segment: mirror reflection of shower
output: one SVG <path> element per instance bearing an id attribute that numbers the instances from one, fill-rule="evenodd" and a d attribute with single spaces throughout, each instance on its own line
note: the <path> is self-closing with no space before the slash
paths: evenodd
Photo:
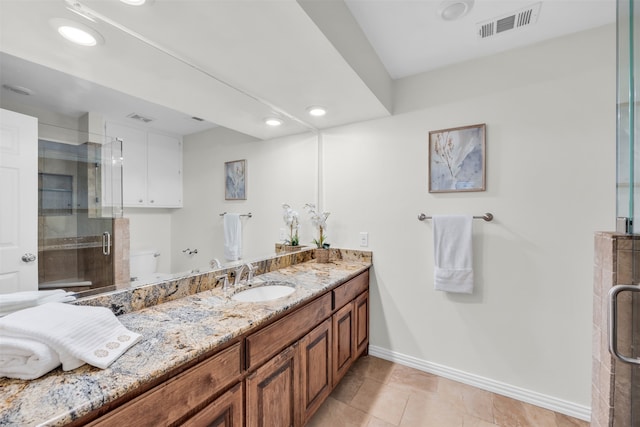
<path id="1" fill-rule="evenodd" d="M 64 289 L 69 291 L 80 292 L 113 284 L 115 272 L 112 251 L 113 217 L 122 212 L 118 189 L 121 164 L 118 160 L 118 141 L 109 144 L 56 142 L 40 139 L 38 143 L 38 273 L 39 289 Z"/>

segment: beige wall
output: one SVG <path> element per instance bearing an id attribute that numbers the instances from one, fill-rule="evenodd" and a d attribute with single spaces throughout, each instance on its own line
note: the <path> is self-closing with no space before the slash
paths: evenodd
<path id="1" fill-rule="evenodd" d="M 494 387 L 505 387 L 514 395 L 550 405 L 587 418 L 590 402 L 593 231 L 614 229 L 615 209 L 615 28 L 611 26 L 397 81 L 396 116 L 324 131 L 324 208 L 331 212 L 329 240 L 336 247 L 358 248 L 358 233 L 367 230 L 374 255 L 372 282 L 371 343 L 375 351 L 429 368 L 437 368 Z M 427 190 L 428 131 L 478 123 L 487 123 L 487 192 L 456 194 L 429 194 Z M 420 214 L 495 214 L 494 222 L 474 221 L 476 289 L 472 296 L 449 294 L 433 291 L 432 225 L 415 219 Z"/>
<path id="2" fill-rule="evenodd" d="M 171 241 L 172 219 L 173 210 L 169 209 L 143 208 L 124 208 L 124 216 L 129 219 L 130 243 L 130 252 L 150 250 L 158 251 L 160 255 L 157 260 L 158 265 L 157 271 L 163 273 L 168 273 L 172 272 L 171 261 L 179 252 L 179 248 L 173 246 Z"/>
<path id="3" fill-rule="evenodd" d="M 184 207 L 174 212 L 172 216 L 172 246 L 174 250 L 172 268 L 174 272 L 206 267 L 213 257 L 225 262 L 223 248 L 223 220 L 219 213 L 225 212 L 246 214 L 251 211 L 253 218 L 243 218 L 243 259 L 248 260 L 274 253 L 280 230 L 285 226 L 282 217 L 282 203 L 288 203 L 300 211 L 301 218 L 307 216 L 302 210 L 302 205 L 317 200 L 317 141 L 314 134 L 305 134 L 263 141 L 223 128 L 216 128 L 210 131 L 184 137 Z M 224 162 L 247 159 L 247 200 L 226 201 L 224 191 Z M 307 244 L 312 239 L 310 225 L 300 231 L 301 244 Z M 186 256 L 178 250 L 188 248 L 198 248 L 198 255 Z"/>
<path id="4" fill-rule="evenodd" d="M 325 210 L 330 211 L 328 240 L 334 247 L 359 248 L 359 231 L 369 231 L 369 247 L 375 255 L 372 279 L 371 346 L 374 353 L 583 418 L 590 416 L 593 231 L 614 229 L 615 212 L 615 28 L 610 26 L 396 81 L 395 116 L 325 130 L 322 134 L 322 199 Z M 286 201 L 297 207 L 315 198 L 315 138 L 308 135 L 265 141 L 242 141 L 224 129 L 185 138 L 185 208 L 172 213 L 172 247 L 197 246 L 207 256 L 222 256 L 220 243 L 212 244 L 221 231 L 220 211 L 262 211 L 247 227 L 246 244 L 261 249 L 276 241 L 281 224 L 279 205 Z M 487 192 L 456 194 L 429 194 L 427 190 L 428 131 L 477 123 L 487 123 Z M 496 215 L 493 223 L 474 222 L 476 289 L 473 295 L 450 295 L 433 290 L 432 224 L 418 221 L 417 214 L 481 214 L 488 211 Z M 248 158 L 249 180 L 248 201 L 225 203 L 220 179 L 224 161 Z M 202 230 L 200 242 L 182 240 L 183 226 Z M 311 239 L 308 227 L 301 242 Z"/>

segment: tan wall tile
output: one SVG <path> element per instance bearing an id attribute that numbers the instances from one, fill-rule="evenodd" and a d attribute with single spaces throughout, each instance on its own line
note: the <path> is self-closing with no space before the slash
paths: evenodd
<path id="1" fill-rule="evenodd" d="M 599 325 L 594 325 L 592 331 L 592 360 L 599 363 L 601 359 L 602 347 L 602 332 Z"/>
<path id="2" fill-rule="evenodd" d="M 129 218 L 113 218 L 113 261 L 114 281 L 116 285 L 129 285 L 130 281 L 130 243 Z"/>
<path id="3" fill-rule="evenodd" d="M 596 266 L 604 267 L 606 268 L 607 266 L 611 269 L 614 264 L 615 256 L 615 241 L 611 235 L 606 234 L 596 234 L 595 238 L 595 242 L 594 261 Z"/>
<path id="4" fill-rule="evenodd" d="M 616 265 L 617 278 L 616 280 L 617 284 L 631 284 L 633 279 L 633 252 L 628 250 L 621 251 L 619 250 L 617 254 L 617 267 Z"/>
<path id="5" fill-rule="evenodd" d="M 620 250 L 631 250 L 633 249 L 634 241 L 638 239 L 635 239 L 631 237 L 633 236 L 622 235 L 615 235 L 615 237 L 617 244 L 617 249 Z"/>
<path id="6" fill-rule="evenodd" d="M 638 268 L 640 265 L 640 250 L 636 250 L 632 252 L 633 261 L 636 268 L 633 268 L 633 279 L 631 283 L 632 284 L 640 284 L 640 268 Z M 639 242 L 635 244 L 640 248 L 640 242 Z"/>
<path id="7" fill-rule="evenodd" d="M 634 246 L 640 248 L 638 238 L 610 233 L 596 233 L 595 239 L 594 268 L 593 330 L 592 397 L 592 426 L 609 427 L 613 426 L 626 427 L 630 422 L 630 394 L 632 369 L 627 365 L 613 360 L 608 349 L 608 291 L 616 284 L 640 283 L 640 272 L 634 274 L 634 264 L 640 267 L 640 251 L 633 251 Z M 624 292 L 618 296 L 618 349 L 624 354 L 631 355 L 632 333 L 632 299 L 630 293 Z"/>

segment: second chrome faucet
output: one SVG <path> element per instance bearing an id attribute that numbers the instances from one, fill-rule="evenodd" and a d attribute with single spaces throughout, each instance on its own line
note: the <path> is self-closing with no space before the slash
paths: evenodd
<path id="1" fill-rule="evenodd" d="M 234 286 L 239 286 L 242 282 L 242 277 L 246 271 L 247 277 L 246 282 L 250 282 L 253 278 L 254 273 L 256 268 L 253 264 L 249 263 L 245 263 L 237 269 L 235 271 Z"/>

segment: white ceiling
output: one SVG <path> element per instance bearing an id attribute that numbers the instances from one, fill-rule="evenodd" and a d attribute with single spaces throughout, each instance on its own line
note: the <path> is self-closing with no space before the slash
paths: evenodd
<path id="1" fill-rule="evenodd" d="M 616 0 L 546 0 L 542 1 L 500 0 L 474 0 L 471 10 L 457 21 L 444 21 L 438 14 L 438 9 L 443 0 L 346 0 L 347 6 L 361 27 L 391 76 L 396 79 L 443 67 L 452 64 L 512 49 L 615 22 L 616 14 Z M 537 3 L 542 3 L 536 23 L 522 28 L 506 31 L 492 38 L 479 39 L 476 24 L 530 7 Z"/>
<path id="2" fill-rule="evenodd" d="M 101 18 L 92 23 L 67 10 L 63 0 L 0 0 L 0 51 L 84 79 L 81 89 L 72 90 L 64 84 L 52 84 L 52 79 L 31 75 L 20 67 L 4 67 L 12 61 L 1 61 L 1 82 L 38 87 L 32 101 L 41 96 L 66 102 L 66 111 L 82 112 L 82 98 L 93 101 L 86 108 L 94 111 L 109 110 L 108 116 L 136 113 L 157 118 L 167 127 L 175 119 L 184 126 L 174 132 L 184 134 L 201 130 L 203 125 L 189 122 L 191 116 L 201 117 L 211 122 L 263 139 L 392 115 L 393 80 L 463 61 L 530 44 L 615 21 L 615 0 L 543 0 L 538 21 L 527 28 L 504 33 L 491 39 L 477 40 L 475 23 L 529 6 L 536 2 L 477 0 L 469 13 L 459 21 L 444 22 L 436 14 L 440 1 L 366 0 L 240 0 L 233 1 L 204 0 L 155 0 L 148 6 L 132 7 L 115 0 L 79 0 Z M 78 20 L 98 31 L 105 37 L 106 43 L 93 49 L 76 47 L 58 37 L 48 21 L 54 17 Z M 88 82 L 99 83 L 101 91 L 116 90 L 143 101 L 131 105 L 131 99 L 115 102 L 117 92 L 106 100 Z M 312 118 L 306 114 L 306 107 L 323 104 L 330 111 L 324 118 Z M 285 118 L 285 124 L 278 128 L 266 128 L 262 119 L 275 114 Z M 14 95 L 2 90 L 0 101 Z M 149 43 L 159 46 L 165 53 L 151 47 Z"/>

